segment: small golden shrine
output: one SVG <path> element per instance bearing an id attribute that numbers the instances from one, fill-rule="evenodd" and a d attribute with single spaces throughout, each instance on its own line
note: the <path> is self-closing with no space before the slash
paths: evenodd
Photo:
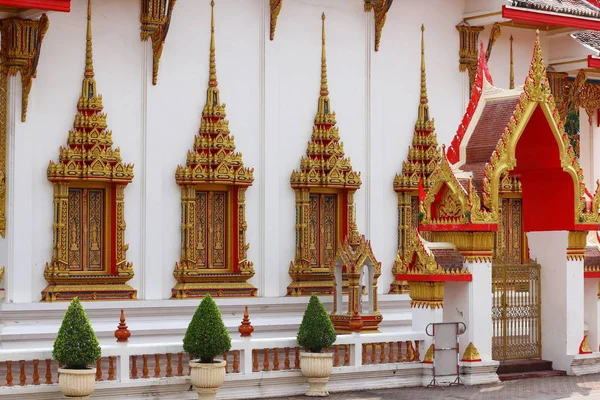
<path id="1" fill-rule="evenodd" d="M 472 276 L 468 269 L 464 268 L 462 255 L 452 243 L 432 243 L 425 241 L 418 231 L 413 230 L 411 244 L 406 257 L 397 256 L 395 265 L 397 277 L 410 282 L 409 289 L 409 295 L 411 299 L 411 308 L 443 308 L 445 282 L 452 281 L 467 282 L 472 281 Z"/>
<path id="2" fill-rule="evenodd" d="M 393 187 L 398 197 L 398 256 L 407 257 L 412 244 L 413 232 L 418 228 L 419 220 L 419 184 L 424 189 L 430 186 L 429 179 L 441 157 L 435 131 L 434 120 L 429 118 L 429 110 L 426 80 L 424 33 L 425 29 L 422 24 L 421 54 L 420 103 L 418 109 L 418 115 L 413 134 L 412 144 L 409 148 L 407 160 L 402 165 L 402 172 L 394 177 Z M 408 282 L 395 279 L 390 286 L 390 293 L 408 293 Z M 399 264 L 395 263 L 391 273 L 398 274 Z"/>
<path id="3" fill-rule="evenodd" d="M 253 169 L 245 168 L 242 159 L 242 154 L 235 151 L 234 138 L 230 134 L 226 118 L 225 105 L 221 103 L 216 73 L 214 22 L 214 0 L 211 6 L 210 68 L 206 102 L 202 114 L 199 132 L 195 137 L 193 150 L 188 152 L 186 166 L 178 166 L 176 173 L 176 182 L 181 187 L 182 209 L 181 242 L 181 261 L 176 264 L 174 274 L 178 284 L 172 289 L 172 298 L 201 297 L 208 293 L 215 297 L 255 296 L 258 290 L 246 281 L 254 275 L 253 264 L 246 259 L 249 246 L 246 242 L 245 191 L 253 183 Z"/>
<path id="4" fill-rule="evenodd" d="M 290 181 L 295 192 L 296 204 L 296 251 L 295 260 L 290 264 L 289 272 L 293 282 L 288 286 L 287 295 L 333 294 L 334 283 L 330 268 L 334 261 L 339 245 L 348 234 L 348 228 L 355 225 L 354 204 L 353 196 L 361 184 L 360 173 L 354 172 L 349 159 L 345 157 L 336 122 L 335 114 L 331 109 L 327 80 L 326 46 L 325 37 L 325 14 L 322 14 L 322 25 L 321 86 L 317 112 L 311 137 L 306 154 L 301 160 L 299 171 L 293 171 Z"/>
<path id="5" fill-rule="evenodd" d="M 46 265 L 44 276 L 49 284 L 42 292 L 42 301 L 70 300 L 75 297 L 86 300 L 135 299 L 137 291 L 126 284 L 134 275 L 132 264 L 126 261 L 125 254 L 129 246 L 125 243 L 124 188 L 133 180 L 133 165 L 122 163 L 119 148 L 113 150 L 112 132 L 107 129 L 106 114 L 102 113 L 102 96 L 97 93 L 92 54 L 91 0 L 88 0 L 88 11 L 85 72 L 73 128 L 69 133 L 66 147 L 60 147 L 59 163 L 50 162 L 47 172 L 48 179 L 54 184 L 53 254 L 51 263 Z"/>
<path id="6" fill-rule="evenodd" d="M 342 334 L 354 332 L 379 332 L 378 327 L 383 318 L 378 310 L 377 297 L 377 281 L 381 273 L 381 263 L 377 261 L 373 253 L 370 242 L 365 239 L 364 235 L 360 236 L 357 230 L 353 229 L 352 233 L 338 249 L 335 260 L 331 267 L 331 272 L 335 279 L 335 283 L 333 295 L 334 301 L 334 308 L 330 317 L 338 334 Z M 364 313 L 362 298 L 362 273 L 366 271 L 367 281 L 367 293 L 369 297 L 369 310 Z M 347 312 L 343 313 L 342 288 L 342 276 L 347 279 L 349 297 Z"/>

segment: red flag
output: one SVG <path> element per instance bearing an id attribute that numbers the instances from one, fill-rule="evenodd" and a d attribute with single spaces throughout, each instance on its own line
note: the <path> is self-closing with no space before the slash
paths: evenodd
<path id="1" fill-rule="evenodd" d="M 421 176 L 418 183 L 418 197 L 421 202 L 425 200 L 426 195 L 425 191 L 423 187 L 423 181 Z"/>

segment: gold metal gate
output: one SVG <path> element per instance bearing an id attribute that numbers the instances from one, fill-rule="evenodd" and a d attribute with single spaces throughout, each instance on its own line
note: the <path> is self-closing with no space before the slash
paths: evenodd
<path id="1" fill-rule="evenodd" d="M 535 263 L 521 264 L 506 264 L 494 263 L 492 267 L 492 293 L 493 303 L 492 308 L 493 330 L 492 356 L 493 360 L 501 360 L 531 358 L 541 358 L 541 310 L 540 287 L 540 265 Z"/>

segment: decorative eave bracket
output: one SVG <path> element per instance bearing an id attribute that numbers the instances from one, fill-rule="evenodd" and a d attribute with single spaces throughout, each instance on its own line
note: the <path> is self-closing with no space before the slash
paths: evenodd
<path id="1" fill-rule="evenodd" d="M 36 76 L 39 59 L 43 40 L 49 26 L 49 20 L 46 14 L 43 14 L 39 20 L 26 20 L 18 18 L 11 18 L 0 21 L 0 27 L 2 35 L 2 57 L 6 62 L 7 67 L 6 72 L 11 76 L 15 76 L 20 72 L 22 87 L 22 103 L 21 118 L 22 122 L 26 121 L 29 94 L 31 89 L 33 80 Z"/>
<path id="2" fill-rule="evenodd" d="M 391 7 L 393 0 L 365 0 L 364 7 L 365 13 L 373 10 L 374 14 L 375 24 L 375 51 L 378 51 L 380 43 L 382 31 L 386 21 L 387 13 Z"/>
<path id="3" fill-rule="evenodd" d="M 172 13 L 177 0 L 141 0 L 141 12 L 140 16 L 141 26 L 141 38 L 143 42 L 150 38 L 152 40 L 153 60 L 153 85 L 157 84 L 158 73 L 160 60 L 170 25 Z"/>
<path id="4" fill-rule="evenodd" d="M 283 1 L 284 0 L 270 0 L 270 41 L 274 40 L 275 33 L 277 22 L 278 17 L 282 7 Z"/>

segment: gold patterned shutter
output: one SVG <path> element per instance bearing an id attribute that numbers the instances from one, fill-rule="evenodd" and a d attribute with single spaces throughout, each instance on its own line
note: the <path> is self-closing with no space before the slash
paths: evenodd
<path id="1" fill-rule="evenodd" d="M 68 211 L 68 259 L 70 271 L 91 272 L 105 272 L 104 248 L 105 228 L 105 189 L 84 189 L 70 188 L 69 192 Z"/>
<path id="2" fill-rule="evenodd" d="M 323 237 L 322 240 L 322 248 L 321 267 L 328 267 L 333 263 L 336 252 L 336 237 L 337 195 L 333 194 L 331 195 L 322 195 L 321 200 L 321 216 Z"/>
<path id="3" fill-rule="evenodd" d="M 196 194 L 196 258 L 198 268 L 221 269 L 226 268 L 227 250 L 227 216 L 228 192 L 198 191 Z"/>

